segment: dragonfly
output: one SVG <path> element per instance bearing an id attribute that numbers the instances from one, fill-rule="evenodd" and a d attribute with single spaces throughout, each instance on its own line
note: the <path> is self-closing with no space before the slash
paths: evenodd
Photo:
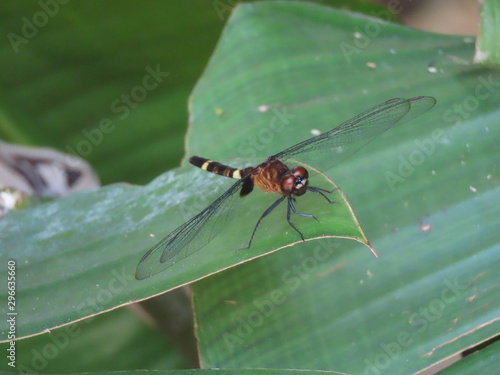
<path id="1" fill-rule="evenodd" d="M 304 236 L 291 219 L 292 214 L 309 217 L 315 219 L 314 215 L 298 212 L 294 204 L 295 200 L 307 192 L 318 194 L 329 203 L 335 203 L 327 196 L 334 191 L 309 185 L 309 171 L 303 166 L 288 167 L 289 163 L 298 160 L 307 165 L 331 168 L 344 160 L 379 135 L 396 126 L 414 119 L 434 107 L 437 101 L 432 96 L 418 96 L 407 99 L 394 98 L 365 111 L 351 119 L 324 133 L 303 141 L 267 158 L 262 164 L 241 169 L 235 168 L 197 156 L 192 156 L 189 160 L 191 164 L 209 172 L 238 180 L 229 189 L 205 209 L 166 236 L 142 256 L 136 270 L 136 279 L 142 280 L 165 270 L 195 253 L 212 241 L 222 230 L 231 216 L 230 209 L 235 201 L 249 195 L 255 187 L 269 193 L 279 194 L 277 200 L 264 211 L 256 223 L 247 246 L 238 250 L 249 249 L 260 224 L 272 211 L 286 201 L 286 218 L 288 223 L 301 239 L 305 241 Z"/>

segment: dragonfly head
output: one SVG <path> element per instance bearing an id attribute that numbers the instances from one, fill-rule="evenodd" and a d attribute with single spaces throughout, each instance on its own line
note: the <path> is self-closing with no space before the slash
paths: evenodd
<path id="1" fill-rule="evenodd" d="M 306 192 L 308 184 L 308 172 L 305 168 L 301 167 L 294 167 L 293 169 L 284 175 L 281 179 L 281 186 L 283 194 L 288 195 L 294 195 L 298 196 L 302 195 Z"/>

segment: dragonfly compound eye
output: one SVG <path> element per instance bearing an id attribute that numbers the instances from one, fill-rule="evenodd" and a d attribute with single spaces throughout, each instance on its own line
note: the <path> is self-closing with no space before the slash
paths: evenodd
<path id="1" fill-rule="evenodd" d="M 292 174 L 296 177 L 301 177 L 306 180 L 308 179 L 308 171 L 303 167 L 294 167 L 291 171 Z"/>
<path id="2" fill-rule="evenodd" d="M 281 186 L 283 194 L 288 195 L 294 193 L 295 187 L 295 176 L 291 174 L 287 174 L 282 177 L 281 182 Z"/>
<path id="3" fill-rule="evenodd" d="M 304 194 L 306 191 L 308 183 L 308 172 L 305 168 L 301 167 L 296 167 L 291 170 L 291 172 L 294 177 L 294 186 L 292 190 L 292 194 L 299 196 Z"/>

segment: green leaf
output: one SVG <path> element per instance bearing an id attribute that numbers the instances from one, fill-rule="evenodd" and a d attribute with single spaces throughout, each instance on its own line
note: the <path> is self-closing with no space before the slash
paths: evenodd
<path id="1" fill-rule="evenodd" d="M 0 256 L 0 261 L 15 260 L 17 267 L 17 304 L 23 306 L 25 317 L 17 323 L 17 338 L 34 335 L 110 309 L 144 299 L 298 242 L 302 239 L 284 219 L 284 210 L 276 210 L 267 218 L 257 233 L 251 250 L 236 252 L 247 244 L 259 216 L 276 200 L 276 196 L 257 191 L 245 199 L 236 199 L 242 203 L 234 213 L 238 213 L 238 220 L 231 220 L 222 234 L 200 251 L 171 267 L 164 274 L 140 283 L 134 279 L 135 269 L 142 255 L 159 240 L 212 202 L 233 182 L 190 167 L 176 170 L 166 174 L 144 187 L 116 185 L 54 201 L 32 209 L 10 215 L 0 222 L 0 239 L 5 250 Z M 293 220 L 307 239 L 326 237 L 349 237 L 364 243 L 368 242 L 342 192 L 336 190 L 330 198 L 338 204 L 325 204 L 321 197 L 309 194 L 300 199 L 296 208 L 305 213 L 312 207 L 319 222 L 307 217 L 299 217 Z M 318 186 L 332 190 L 337 187 L 329 178 L 317 173 L 313 181 Z M 53 293 L 54 287 L 61 284 L 66 285 L 58 294 Z M 263 159 L 249 159 L 245 165 L 255 165 Z M 224 125 L 228 133 L 234 126 L 230 120 Z M 202 136 L 211 136 L 214 132 L 208 127 Z M 5 320 L 0 327 L 5 333 L 9 327 Z M 209 190 L 200 195 L 201 187 L 210 186 Z M 257 122 L 253 126 L 258 132 L 261 124 Z M 212 108 L 208 99 L 207 107 Z"/>
<path id="2" fill-rule="evenodd" d="M 469 355 L 463 359 L 449 367 L 439 373 L 439 375 L 463 375 L 483 373 L 493 373 L 496 371 L 500 358 L 500 343 L 496 342 Z"/>
<path id="3" fill-rule="evenodd" d="M 499 72 L 457 63 L 470 60 L 474 48 L 470 39 L 418 32 L 385 22 L 309 4 L 278 2 L 240 6 L 229 22 L 217 50 L 192 97 L 187 152 L 240 166 L 262 162 L 266 157 L 311 136 L 311 130 L 327 130 L 358 113 L 389 98 L 434 95 L 439 105 L 424 117 L 386 133 L 333 171 L 322 170 L 344 190 L 381 259 L 376 259 L 354 241 L 326 240 L 301 243 L 205 280 L 195 285 L 195 310 L 202 366 L 213 366 L 335 369 L 353 373 L 369 369 L 386 373 L 410 372 L 426 367 L 498 333 L 498 283 L 495 276 L 499 263 L 499 221 L 495 209 L 499 196 L 498 102 Z M 9 215 L 0 222 L 1 265 L 14 258 L 17 262 L 17 299 L 19 314 L 16 337 L 35 334 L 156 294 L 264 253 L 257 245 L 251 252 L 223 251 L 222 245 L 245 242 L 252 224 L 246 215 L 257 215 L 269 204 L 267 195 L 257 191 L 234 212 L 242 218 L 233 220 L 215 242 L 175 268 L 139 283 L 133 276 L 139 259 L 159 239 L 208 205 L 232 183 L 228 180 L 187 166 L 162 175 L 145 187 L 114 185 Z M 90 82 L 81 69 L 80 58 L 59 58 L 61 41 L 46 39 L 41 34 L 27 45 L 36 47 L 36 58 L 47 62 L 30 75 L 16 69 L 34 57 L 28 53 L 2 70 L 18 74 L 4 85 L 4 96 L 24 110 L 11 110 L 1 120 L 28 124 L 18 139 L 36 139 L 35 143 L 46 143 L 46 129 L 74 145 L 81 141 L 81 130 L 71 136 L 59 132 L 71 118 L 89 131 L 110 112 L 109 104 L 143 79 L 148 58 L 137 63 L 130 79 L 116 89 L 100 91 L 101 78 Z M 130 7 L 131 33 L 92 32 L 95 13 L 103 30 L 122 19 L 119 13 L 90 7 L 86 17 L 79 18 L 76 10 L 53 19 L 52 37 L 69 24 L 85 25 L 67 37 L 70 49 L 95 51 L 82 55 L 116 57 L 125 64 L 134 45 L 145 46 L 137 56 L 146 56 L 154 44 L 160 56 L 178 56 L 168 46 L 178 45 L 153 36 L 159 23 L 168 24 L 154 2 L 140 16 Z M 92 154 L 108 181 L 114 180 L 115 166 L 138 173 L 153 163 L 164 163 L 160 153 L 172 151 L 162 143 L 164 131 L 156 132 L 158 144 L 142 144 L 142 125 L 153 122 L 162 130 L 165 122 L 183 123 L 170 117 L 172 107 L 182 108 L 182 95 L 174 95 L 179 106 L 166 104 L 171 95 L 158 95 L 153 102 L 146 101 L 126 120 L 136 131 L 115 132 Z M 303 199 L 316 215 L 324 215 L 319 225 L 300 217 L 300 227 L 312 236 L 324 235 L 321 225 L 337 225 L 342 216 Z M 262 228 L 260 242 L 274 246 L 292 233 L 278 211 L 270 226 Z M 122 66 L 107 59 L 91 69 Z M 53 64 L 53 53 L 61 63 L 75 61 L 67 70 Z M 136 24 L 146 25 L 151 34 L 137 34 Z M 61 84 L 74 71 L 72 90 Z M 9 324 L 0 322 L 1 339 L 5 339 Z M 129 77 L 129 70 L 124 68 L 116 77 Z M 205 24 L 194 17 L 201 31 L 204 36 Z M 137 145 L 138 149 L 125 152 L 127 144 Z M 104 44 L 96 43 L 105 34 L 109 37 Z M 88 106 L 81 107 L 82 99 L 91 99 Z M 26 13 L 4 18 L 18 20 Z M 1 290 L 0 299 L 6 301 L 6 290 Z M 173 136 L 171 145 L 181 143 Z M 18 83 L 33 81 L 30 87 Z M 118 44 L 111 35 L 120 35 Z"/>
<path id="4" fill-rule="evenodd" d="M 158 370 L 162 369 L 183 368 L 185 364 L 162 333 L 142 320 L 129 309 L 123 308 L 115 311 L 69 325 L 35 337 L 17 341 L 14 345 L 16 370 L 22 373 L 72 373 L 96 371 L 120 371 L 132 369 L 145 368 Z M 2 343 L 0 347 L 3 353 L 9 353 L 10 343 Z M 8 365 L 8 361 L 2 361 L 0 367 L 2 371 L 13 370 Z"/>
<path id="5" fill-rule="evenodd" d="M 476 44 L 476 49 L 474 57 L 474 62 L 486 66 L 498 68 L 500 67 L 500 47 L 498 42 L 500 35 L 500 2 L 493 0 L 486 0 L 481 2 L 481 12 L 479 33 Z"/>
<path id="6" fill-rule="evenodd" d="M 496 144 L 500 133 L 497 124 L 500 73 L 457 64 L 474 53 L 470 39 L 430 34 L 309 4 L 271 3 L 240 6 L 229 21 L 217 49 L 192 97 L 193 124 L 188 139 L 188 152 L 215 159 L 230 155 L 269 154 L 303 139 L 311 127 L 323 131 L 383 99 L 398 96 L 435 95 L 439 105 L 423 117 L 391 131 L 330 172 L 348 197 L 380 258 L 369 258 L 349 241 L 329 240 L 304 243 L 194 283 L 194 304 L 202 367 L 237 368 L 275 367 L 324 369 L 353 373 L 414 373 L 500 332 L 497 273 L 500 251 L 499 218 L 495 209 L 500 196 L 499 179 L 500 152 Z M 295 116 L 282 128 L 272 127 L 276 112 L 259 112 L 259 108 L 284 109 Z M 230 134 L 214 131 L 229 122 L 235 125 Z M 230 137 L 236 142 L 221 142 L 221 137 Z M 375 36 L 362 31 L 375 30 Z"/>
<path id="7" fill-rule="evenodd" d="M 248 197 L 240 197 L 241 184 L 235 184 L 231 189 L 230 195 L 219 203 L 218 199 L 214 204 L 218 211 L 211 211 L 208 221 L 201 221 L 202 227 L 194 226 L 190 220 L 181 232 L 176 231 L 148 252 L 146 257 L 142 258 L 136 272 L 136 276 L 140 281 L 165 270 L 172 280 L 178 275 L 190 273 L 193 280 L 295 244 L 299 242 L 328 237 L 350 238 L 365 244 L 376 254 L 370 246 L 345 196 L 335 183 L 325 175 L 311 167 L 303 164 L 311 171 L 310 179 L 316 188 L 323 189 L 323 194 L 308 193 L 295 204 L 298 215 L 294 213 L 293 224 L 284 219 L 288 212 L 285 196 L 255 191 Z M 175 239 L 181 240 L 179 245 L 169 248 L 165 246 Z M 313 218 L 308 213 L 312 208 L 316 209 Z M 241 255 L 236 256 L 237 250 Z"/>
<path id="8" fill-rule="evenodd" d="M 277 222 L 274 226 L 267 226 L 258 231 L 251 251 L 236 251 L 247 243 L 259 216 L 276 199 L 274 195 L 257 192 L 241 202 L 240 209 L 244 214 L 227 225 L 222 234 L 200 251 L 173 265 L 162 275 L 139 283 L 134 277 L 135 269 L 142 254 L 158 240 L 153 233 L 160 238 L 192 216 L 197 208 L 220 194 L 217 189 L 232 182 L 193 168 L 184 168 L 164 175 L 145 187 L 115 185 L 87 193 L 76 194 L 25 211 L 13 213 L 0 222 L 0 240 L 6 250 L 0 257 L 4 265 L 11 259 L 16 263 L 17 304 L 24 309 L 24 318 L 17 323 L 17 337 L 35 334 L 122 305 L 157 294 L 300 241 L 299 235 L 289 228 L 281 210 L 272 213 L 267 219 L 267 223 Z M 294 220 L 307 239 L 333 236 L 352 237 L 363 242 L 367 241 L 341 191 L 334 191 L 331 199 L 339 203 L 318 205 L 318 196 L 310 194 L 296 207 L 317 207 L 315 214 L 319 222 L 307 217 Z M 317 175 L 315 180 L 322 187 L 336 188 L 326 177 L 321 184 L 321 175 Z M 199 200 L 199 186 L 209 184 L 213 189 Z M 54 286 L 62 283 L 66 286 L 58 293 L 53 293 Z M 8 324 L 5 320 L 0 326 L 7 332 Z"/>
<path id="9" fill-rule="evenodd" d="M 52 147 L 84 158 L 92 164 L 105 184 L 120 181 L 146 183 L 162 172 L 178 166 L 183 153 L 183 140 L 188 116 L 186 103 L 188 95 L 203 69 L 224 24 L 211 3 L 170 3 L 160 0 L 152 0 L 139 6 L 114 0 L 103 3 L 56 1 L 49 0 L 21 3 L 15 0 L 4 0 L 0 15 L 0 28 L 4 36 L 0 43 L 0 68 L 3 73 L 0 78 L 0 139 L 14 143 Z"/>

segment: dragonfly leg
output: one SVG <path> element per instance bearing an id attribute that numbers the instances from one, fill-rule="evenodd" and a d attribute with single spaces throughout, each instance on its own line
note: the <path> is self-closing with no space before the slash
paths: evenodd
<path id="1" fill-rule="evenodd" d="M 301 216 L 311 217 L 318 221 L 313 215 L 309 214 L 298 213 L 295 208 L 292 198 L 288 198 L 287 213 L 287 220 L 289 224 L 301 237 L 302 241 L 305 241 L 304 237 L 302 233 L 292 222 L 290 218 L 291 216 L 291 212 L 292 212 Z"/>
<path id="2" fill-rule="evenodd" d="M 289 210 L 290 208 L 292 212 L 298 215 L 306 217 L 311 217 L 315 219 L 317 221 L 319 221 L 314 215 L 310 214 L 301 213 L 297 212 L 295 207 L 293 203 L 294 198 L 289 198 L 288 202 Z"/>
<path id="3" fill-rule="evenodd" d="M 253 239 L 258 227 L 263 219 L 275 209 L 286 197 L 287 196 L 283 195 L 270 206 L 266 209 L 257 222 L 252 233 L 250 240 L 247 246 L 239 249 L 237 250 L 240 251 L 245 250 L 250 248 L 253 241 Z"/>
<path id="4" fill-rule="evenodd" d="M 330 204 L 339 204 L 339 202 L 333 201 L 332 201 L 324 194 L 327 193 L 333 193 L 334 191 L 339 189 L 340 188 L 335 188 L 331 190 L 329 190 L 317 187 L 310 186 L 306 188 L 308 189 L 306 190 L 311 191 L 317 193 L 324 197 Z"/>

